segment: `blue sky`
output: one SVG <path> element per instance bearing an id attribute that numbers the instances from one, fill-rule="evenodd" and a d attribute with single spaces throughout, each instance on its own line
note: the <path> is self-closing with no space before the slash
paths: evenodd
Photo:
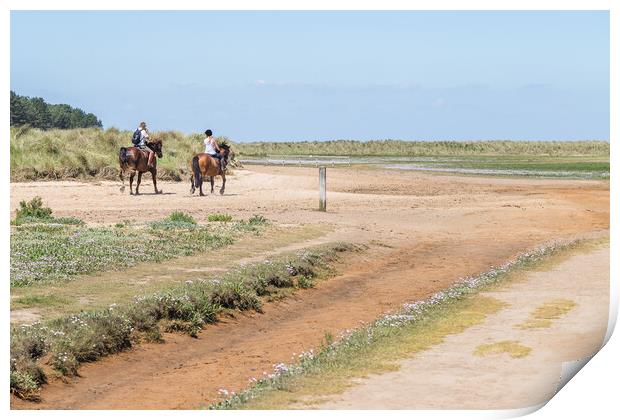
<path id="1" fill-rule="evenodd" d="M 609 13 L 590 11 L 513 12 L 269 12 L 170 12 L 70 12 L 64 11 L 42 12 L 12 11 L 11 16 L 11 88 L 22 95 L 45 97 L 48 102 L 73 104 L 102 118 L 104 126 L 131 129 L 142 119 L 153 129 L 201 132 L 207 128 L 238 141 L 264 140 L 393 139 L 425 140 L 440 139 L 609 139 Z"/>

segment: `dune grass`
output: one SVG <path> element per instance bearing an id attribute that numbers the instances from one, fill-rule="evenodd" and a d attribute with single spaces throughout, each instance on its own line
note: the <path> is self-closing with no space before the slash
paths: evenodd
<path id="1" fill-rule="evenodd" d="M 105 130 L 95 128 L 62 130 L 56 129 L 46 131 L 24 127 L 18 128 L 12 127 L 10 133 L 10 150 L 11 180 L 18 181 L 40 179 L 57 179 L 91 177 L 110 179 L 118 179 L 118 148 L 131 146 L 131 132 L 112 128 Z M 186 135 L 175 131 L 153 132 L 150 137 L 163 139 L 163 158 L 158 159 L 158 177 L 162 179 L 181 181 L 189 172 L 189 161 L 194 154 L 204 151 L 203 136 L 199 134 Z M 223 137 L 217 137 L 218 141 L 227 140 Z"/>
<path id="2" fill-rule="evenodd" d="M 410 141 L 390 140 L 368 141 L 337 140 L 332 141 L 284 142 L 257 142 L 245 143 L 239 142 L 232 144 L 233 155 L 239 158 L 275 155 L 301 155 L 377 156 L 410 157 L 423 156 L 500 157 L 509 158 L 513 156 L 577 157 L 576 167 L 595 170 L 608 168 L 609 142 L 599 141 L 475 141 L 462 142 L 452 141 Z M 118 175 L 118 149 L 123 146 L 130 146 L 131 132 L 112 128 L 104 130 L 95 128 L 62 130 L 57 129 L 45 131 L 24 127 L 10 129 L 10 149 L 11 181 L 23 181 L 41 179 L 62 179 L 95 177 L 106 179 L 116 179 Z M 203 139 L 201 134 L 184 134 L 177 131 L 152 132 L 152 137 L 164 140 L 163 157 L 158 160 L 158 175 L 161 179 L 179 181 L 189 177 L 189 161 L 192 155 L 203 151 Z M 551 161 L 555 169 L 563 168 L 567 162 Z M 582 164 L 580 160 L 589 157 L 599 157 L 590 163 Z M 224 137 L 219 137 L 218 141 L 229 140 Z"/>

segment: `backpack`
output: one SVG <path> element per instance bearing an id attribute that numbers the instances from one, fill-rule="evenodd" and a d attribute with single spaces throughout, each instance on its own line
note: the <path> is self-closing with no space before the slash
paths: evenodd
<path id="1" fill-rule="evenodd" d="M 133 134 L 132 138 L 132 142 L 134 146 L 138 146 L 140 144 L 141 136 L 141 131 L 140 129 L 136 129 L 136 130 Z"/>

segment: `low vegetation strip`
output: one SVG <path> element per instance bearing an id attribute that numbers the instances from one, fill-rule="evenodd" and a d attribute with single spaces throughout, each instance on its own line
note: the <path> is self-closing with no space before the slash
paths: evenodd
<path id="1" fill-rule="evenodd" d="M 233 152 L 238 158 L 275 155 L 377 157 L 382 156 L 403 157 L 498 156 L 599 157 L 608 162 L 609 156 L 609 142 L 603 141 L 442 141 L 414 141 L 386 140 L 368 141 L 339 140 L 331 141 L 233 143 Z M 120 147 L 129 146 L 132 132 L 112 128 L 105 130 L 93 128 L 43 130 L 25 127 L 11 127 L 10 140 L 11 180 L 16 181 L 93 177 L 116 180 L 118 176 L 118 152 Z M 152 132 L 152 137 L 162 139 L 164 156 L 158 160 L 158 178 L 179 181 L 188 176 L 189 160 L 193 154 L 204 151 L 202 134 L 184 134 L 176 131 Z M 228 140 L 223 136 L 217 141 Z M 564 167 L 561 162 L 557 171 Z"/>
<path id="2" fill-rule="evenodd" d="M 337 156 L 448 156 L 497 155 L 501 156 L 520 155 L 575 156 L 609 156 L 609 142 L 601 141 L 450 141 L 414 141 L 392 140 L 359 141 L 351 140 L 336 140 L 334 141 L 274 142 L 263 142 L 241 143 L 237 144 L 238 156 L 300 155 Z"/>
<path id="3" fill-rule="evenodd" d="M 55 218 L 51 216 L 51 209 L 43 207 L 40 198 L 35 198 L 30 203 L 22 202 L 13 223 L 10 248 L 11 261 L 10 268 L 12 287 L 20 287 L 47 282 L 68 280 L 79 274 L 125 269 L 142 262 L 158 262 L 185 255 L 190 255 L 230 244 L 240 236 L 251 232 L 258 233 L 266 221 L 261 215 L 246 220 L 214 225 L 198 225 L 192 217 L 181 212 L 172 213 L 168 218 L 148 224 L 135 226 L 130 223 L 119 223 L 111 227 L 87 227 L 79 219 L 67 218 Z"/>
<path id="4" fill-rule="evenodd" d="M 125 305 L 112 305 L 104 310 L 86 312 L 45 322 L 15 327 L 11 329 L 11 344 L 10 382 L 11 392 L 19 397 L 37 400 L 39 387 L 47 381 L 47 375 L 42 365 L 49 365 L 58 375 L 76 375 L 80 363 L 96 360 L 106 355 L 121 351 L 144 339 L 160 340 L 162 330 L 170 332 L 179 331 L 195 336 L 205 324 L 216 322 L 221 311 L 240 310 L 260 310 L 263 299 L 276 295 L 284 290 L 312 287 L 318 279 L 333 274 L 334 264 L 345 251 L 361 251 L 361 246 L 345 243 L 337 243 L 301 251 L 259 263 L 241 266 L 217 278 L 187 280 L 184 284 L 159 293 L 136 297 L 132 303 Z"/>
<path id="5" fill-rule="evenodd" d="M 531 252 L 524 253 L 500 266 L 474 277 L 462 279 L 449 289 L 436 293 L 426 300 L 405 304 L 401 312 L 383 316 L 371 324 L 353 331 L 348 331 L 335 341 L 329 333 L 318 351 L 311 350 L 298 355 L 290 365 L 282 363 L 274 365 L 274 371 L 261 378 L 252 378 L 250 388 L 236 394 L 221 389 L 225 399 L 210 406 L 211 409 L 268 408 L 285 408 L 294 403 L 312 403 L 311 399 L 341 391 L 349 386 L 351 379 L 372 373 L 397 368 L 395 362 L 402 358 L 441 342 L 445 335 L 455 333 L 482 321 L 487 314 L 493 313 L 502 308 L 503 304 L 495 299 L 478 295 L 479 291 L 498 283 L 516 270 L 531 267 L 541 263 L 547 257 L 574 246 L 579 242 L 543 246 Z"/>

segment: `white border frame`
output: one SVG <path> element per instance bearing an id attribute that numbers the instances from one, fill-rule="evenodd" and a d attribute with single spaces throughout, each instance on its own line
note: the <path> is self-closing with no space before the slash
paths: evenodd
<path id="1" fill-rule="evenodd" d="M 620 49 L 620 2 L 609 0 L 442 0 L 384 0 L 380 2 L 364 0 L 353 1 L 339 0 L 299 0 L 294 3 L 282 0 L 264 0 L 259 3 L 251 0 L 210 1 L 184 0 L 167 1 L 157 0 L 92 0 L 87 3 L 74 0 L 60 0 L 53 3 L 43 0 L 5 0 L 0 13 L 0 56 L 8 58 L 0 68 L 0 116 L 0 125 L 3 135 L 0 162 L 3 180 L 0 186 L 3 197 L 10 197 L 9 181 L 10 177 L 9 141 L 7 134 L 9 130 L 10 52 L 10 10 L 347 10 L 525 10 L 609 10 L 611 35 L 610 50 L 611 69 L 610 74 L 610 142 L 611 146 L 610 191 L 611 255 L 620 255 L 617 237 L 620 195 L 616 183 L 618 172 L 616 165 L 618 158 L 618 101 L 620 94 L 618 56 Z M 618 314 L 618 268 L 620 260 L 612 258 L 610 267 L 611 281 L 611 298 L 608 343 L 583 370 L 542 409 L 533 414 L 531 418 L 544 419 L 557 417 L 568 419 L 590 416 L 597 418 L 610 418 L 618 412 L 617 395 L 620 372 L 620 363 L 615 355 L 620 353 L 620 340 L 611 335 Z M 529 410 L 486 411 L 297 411 L 293 414 L 299 418 L 313 418 L 317 416 L 332 418 L 339 417 L 352 418 L 386 416 L 393 418 L 501 418 L 518 416 L 533 411 Z M 9 385 L 8 381 L 9 341 L 9 247 L 10 229 L 8 223 L 10 208 L 8 200 L 4 200 L 1 205 L 6 216 L 2 225 L 2 263 L 5 285 L 4 309 L 2 313 L 2 350 L 0 362 L 5 367 L 1 369 L 5 379 L 1 381 L 0 396 L 4 403 L 4 409 L 9 411 Z M 212 416 L 223 418 L 239 418 L 244 417 L 278 419 L 290 416 L 291 412 L 283 411 L 243 412 L 214 412 L 188 411 L 171 413 L 167 411 L 115 411 L 114 416 L 161 418 L 180 415 L 189 418 Z M 110 417 L 108 411 L 48 411 L 44 412 L 10 411 L 9 416 L 16 418 L 44 417 L 48 419 L 92 417 L 96 419 Z"/>

